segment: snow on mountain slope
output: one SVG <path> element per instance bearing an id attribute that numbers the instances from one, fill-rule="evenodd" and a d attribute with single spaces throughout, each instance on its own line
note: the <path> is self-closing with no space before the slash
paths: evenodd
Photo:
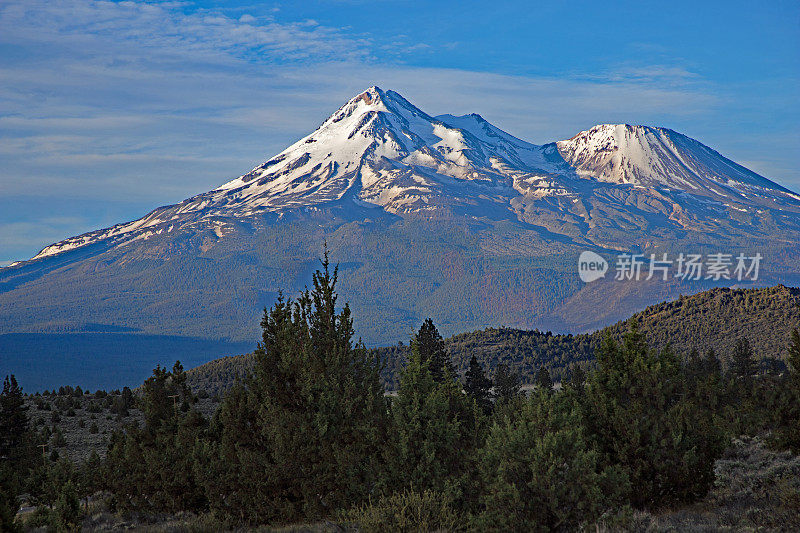
<path id="1" fill-rule="evenodd" d="M 557 169 L 542 157 L 541 148 L 512 137 L 483 122 L 497 134 L 491 136 L 475 129 L 429 116 L 396 93 L 372 87 L 347 103 L 323 123 L 318 129 L 263 165 L 201 197 L 238 215 L 248 215 L 257 209 L 279 210 L 299 205 L 307 206 L 342 198 L 348 190 L 355 189 L 359 199 L 380 206 L 393 213 L 405 213 L 430 210 L 462 200 L 463 190 L 453 195 L 444 190 L 456 180 L 474 181 L 495 188 L 509 188 L 511 174 L 521 171 L 546 173 Z"/>
<path id="2" fill-rule="evenodd" d="M 631 186 L 649 189 L 670 220 L 676 220 L 675 210 L 685 213 L 699 205 L 713 204 L 746 211 L 748 205 L 800 211 L 800 197 L 724 157 L 699 142 L 668 129 L 625 125 L 598 125 L 567 140 L 538 146 L 510 135 L 475 114 L 461 116 L 445 115 L 431 117 L 395 92 L 372 87 L 347 102 L 310 134 L 255 169 L 213 190 L 177 204 L 156 209 L 142 219 L 78 236 L 44 248 L 34 260 L 101 241 L 113 246 L 193 227 L 212 227 L 217 236 L 225 236 L 225 219 L 250 217 L 269 212 L 279 213 L 343 201 L 360 201 L 399 215 L 428 214 L 444 210 L 477 213 L 499 208 L 514 219 L 521 204 L 543 221 L 598 217 L 624 207 L 623 192 L 608 191 L 608 187 Z M 615 203 L 612 209 L 597 209 L 598 203 Z M 597 187 L 606 188 L 594 197 Z"/>
<path id="3" fill-rule="evenodd" d="M 579 133 L 570 139 L 556 142 L 559 152 L 580 176 L 605 182 L 682 190 L 688 193 L 703 196 L 740 196 L 744 194 L 765 191 L 787 197 L 796 196 L 780 186 L 724 157 L 717 152 L 693 139 L 669 129 L 618 124 L 603 124 Z"/>
<path id="4" fill-rule="evenodd" d="M 541 148 L 517 139 L 482 121 L 491 135 L 473 128 L 463 129 L 427 115 L 395 92 L 372 87 L 345 104 L 312 133 L 250 172 L 211 191 L 188 199 L 177 205 L 160 208 L 142 219 L 69 239 L 43 249 L 34 260 L 105 239 L 120 239 L 133 232 L 169 232 L 180 225 L 214 217 L 246 217 L 262 212 L 279 212 L 300 207 L 308 207 L 342 199 L 349 190 L 359 199 L 398 214 L 432 211 L 452 205 L 474 204 L 487 197 L 497 197 L 498 201 L 517 194 L 513 189 L 515 176 L 545 175 L 565 168 L 544 158 Z"/>

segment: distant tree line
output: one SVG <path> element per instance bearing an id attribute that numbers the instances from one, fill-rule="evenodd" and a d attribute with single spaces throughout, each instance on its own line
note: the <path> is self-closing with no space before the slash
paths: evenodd
<path id="1" fill-rule="evenodd" d="M 694 348 L 702 353 L 714 348 L 725 369 L 729 364 L 737 339 L 745 337 L 751 342 L 755 361 L 759 372 L 766 373 L 785 367 L 787 337 L 800 321 L 800 290 L 779 285 L 775 287 L 752 289 L 719 288 L 651 306 L 634 316 L 652 348 L 658 350 L 669 346 L 685 360 Z M 524 385 L 534 384 L 541 368 L 545 367 L 554 383 L 568 381 L 576 367 L 586 371 L 595 364 L 595 355 L 605 337 L 609 335 L 620 342 L 629 327 L 627 320 L 590 334 L 554 334 L 548 331 L 490 328 L 460 334 L 444 339 L 444 347 L 458 376 L 464 377 L 473 356 L 492 375 L 501 364 L 517 373 Z M 213 395 L 222 394 L 238 379 L 253 369 L 254 361 L 252 354 L 214 360 L 189 372 L 189 382 L 195 391 L 204 390 Z M 399 343 L 393 346 L 369 349 L 382 363 L 381 379 L 388 390 L 397 391 L 402 370 L 411 355 L 411 346 L 407 343 Z"/>

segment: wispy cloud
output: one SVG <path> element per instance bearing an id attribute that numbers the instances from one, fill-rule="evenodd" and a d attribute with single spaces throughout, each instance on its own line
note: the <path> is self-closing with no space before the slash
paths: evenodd
<path id="1" fill-rule="evenodd" d="M 365 57 L 368 43 L 366 39 L 344 34 L 338 29 L 325 27 L 310 19 L 291 23 L 279 23 L 269 17 L 257 17 L 247 14 L 234 18 L 214 11 L 199 9 L 186 11 L 192 4 L 173 2 L 115 2 L 104 0 L 26 0 L 8 2 L 0 15 L 0 25 L 4 28 L 5 40 L 12 40 L 16 43 L 33 42 L 61 47 L 78 45 L 83 51 L 82 58 L 102 61 L 112 51 L 116 61 L 140 62 L 144 53 L 151 53 L 150 62 L 167 64 L 174 60 L 182 60 L 189 56 L 195 61 L 227 63 L 229 54 L 283 62 L 309 59 L 342 58 L 353 59 Z M 112 48 L 92 49 L 100 39 Z"/>
<path id="2" fill-rule="evenodd" d="M 621 65 L 613 69 L 599 74 L 587 75 L 585 78 L 610 82 L 620 82 L 646 84 L 655 84 L 669 87 L 682 86 L 701 81 L 701 76 L 685 67 L 680 65 L 670 64 L 652 64 L 639 66 Z"/>

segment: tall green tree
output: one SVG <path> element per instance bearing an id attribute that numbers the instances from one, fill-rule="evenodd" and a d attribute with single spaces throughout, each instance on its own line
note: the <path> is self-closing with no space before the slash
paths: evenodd
<path id="1" fill-rule="evenodd" d="M 172 372 L 157 366 L 142 387 L 141 404 L 145 417 L 144 427 L 131 425 L 113 434 L 108 449 L 106 461 L 106 473 L 104 487 L 113 493 L 115 506 L 124 510 L 157 511 L 175 512 L 203 509 L 206 504 L 206 498 L 195 467 L 195 449 L 198 440 L 206 430 L 207 422 L 194 408 L 184 413 L 178 406 L 191 399 L 191 393 L 185 383 L 182 366 L 176 361 Z"/>
<path id="2" fill-rule="evenodd" d="M 707 493 L 714 480 L 713 464 L 722 452 L 724 439 L 710 412 L 700 409 L 686 394 L 687 383 L 683 376 L 680 359 L 669 349 L 654 354 L 648 347 L 637 323 L 633 320 L 621 346 L 608 336 L 599 351 L 597 369 L 591 374 L 583 401 L 586 425 L 609 465 L 619 465 L 626 469 L 633 488 L 628 497 L 635 507 L 652 508 L 676 503 L 693 501 Z"/>
<path id="3" fill-rule="evenodd" d="M 79 528 L 79 523 L 81 516 L 80 504 L 78 494 L 72 481 L 68 480 L 63 486 L 56 502 L 55 509 L 59 531 L 77 531 Z"/>
<path id="4" fill-rule="evenodd" d="M 567 382 L 567 386 L 571 389 L 575 391 L 578 395 L 582 395 L 585 387 L 586 379 L 586 373 L 580 365 L 574 364 L 571 369 L 570 374 L 569 380 Z"/>
<path id="5" fill-rule="evenodd" d="M 705 376 L 717 376 L 721 374 L 722 365 L 713 348 L 710 348 L 706 353 L 703 362 L 703 372 Z"/>
<path id="6" fill-rule="evenodd" d="M 772 439 L 775 446 L 782 449 L 790 449 L 796 453 L 800 453 L 800 330 L 794 328 L 790 334 L 787 363 L 788 375 L 779 388 L 780 396 L 774 409 L 775 423 Z"/>
<path id="7" fill-rule="evenodd" d="M 498 403 L 506 403 L 518 397 L 521 392 L 521 388 L 519 376 L 516 372 L 511 371 L 507 364 L 502 363 L 497 366 L 494 378 L 494 392 Z"/>
<path id="8" fill-rule="evenodd" d="M 745 337 L 739 337 L 735 343 L 731 358 L 730 373 L 733 378 L 749 387 L 751 385 L 753 377 L 756 373 L 756 365 L 753 351 L 748 339 Z"/>
<path id="9" fill-rule="evenodd" d="M 28 416 L 24 404 L 24 395 L 13 374 L 5 377 L 0 395 L 0 460 L 14 468 L 20 467 L 22 462 L 27 458 L 29 451 L 26 446 L 30 437 Z"/>
<path id="10" fill-rule="evenodd" d="M 795 328 L 791 331 L 788 352 L 787 363 L 793 377 L 800 379 L 800 329 Z"/>
<path id="11" fill-rule="evenodd" d="M 401 374 L 399 391 L 391 406 L 392 424 L 387 461 L 389 468 L 386 486 L 391 491 L 407 488 L 421 491 L 429 489 L 440 492 L 452 491 L 461 486 L 463 478 L 468 471 L 466 467 L 469 454 L 474 448 L 475 414 L 457 382 L 451 378 L 441 383 L 436 383 L 429 368 L 430 362 L 422 359 L 421 354 L 415 351 Z"/>
<path id="12" fill-rule="evenodd" d="M 10 468 L 4 464 L 0 464 L 0 531 L 12 533 L 20 529 L 16 521 L 16 515 L 20 507 L 20 501 L 18 495 L 17 483 Z"/>
<path id="13" fill-rule="evenodd" d="M 684 368 L 688 379 L 691 381 L 696 381 L 702 377 L 705 373 L 705 362 L 696 348 L 692 348 L 688 357 L 684 364 Z"/>
<path id="14" fill-rule="evenodd" d="M 440 383 L 455 376 L 455 368 L 445 348 L 444 342 L 438 330 L 431 319 L 427 318 L 412 339 L 411 344 L 411 350 L 418 353 L 420 359 L 428 363 L 429 370 L 435 382 Z"/>
<path id="15" fill-rule="evenodd" d="M 535 380 L 535 384 L 538 390 L 546 392 L 552 392 L 553 388 L 553 383 L 549 372 L 546 367 L 540 366 L 537 372 Z"/>
<path id="16" fill-rule="evenodd" d="M 492 391 L 491 393 L 492 382 L 487 376 L 474 354 L 470 360 L 468 369 L 464 377 L 464 390 L 468 398 L 471 398 L 482 411 L 487 414 L 491 412 L 492 406 Z"/>
<path id="17" fill-rule="evenodd" d="M 176 361 L 171 372 L 159 365 L 153 370 L 152 376 L 145 380 L 142 389 L 141 408 L 145 417 L 146 427 L 155 432 L 161 424 L 169 422 L 178 417 L 180 412 L 188 410 L 193 400 L 193 396 L 186 382 L 186 375 L 180 361 Z"/>
<path id="18" fill-rule="evenodd" d="M 296 301 L 280 298 L 262 319 L 262 340 L 255 352 L 255 371 L 244 387 L 238 387 L 227 396 L 215 421 L 218 442 L 203 452 L 209 459 L 199 459 L 213 469 L 205 481 L 212 507 L 220 513 L 248 522 L 267 523 L 317 519 L 362 501 L 376 481 L 380 464 L 380 450 L 386 439 L 387 405 L 379 379 L 380 364 L 376 358 L 370 357 L 362 344 L 353 342 L 352 318 L 348 304 L 338 311 L 336 289 L 338 268 L 330 272 L 327 250 L 320 269 L 313 274 L 313 290 L 303 292 Z"/>
<path id="19" fill-rule="evenodd" d="M 18 506 L 17 495 L 24 492 L 25 483 L 31 471 L 40 461 L 36 449 L 36 434 L 30 428 L 23 392 L 13 374 L 5 377 L 0 395 L 0 501 L 0 523 L 11 530 Z M 10 522 L 3 517 L 9 513 L 11 517 Z"/>

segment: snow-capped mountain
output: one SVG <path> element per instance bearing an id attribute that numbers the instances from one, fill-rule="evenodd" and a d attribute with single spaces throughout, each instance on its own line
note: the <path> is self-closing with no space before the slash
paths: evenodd
<path id="1" fill-rule="evenodd" d="M 596 126 L 587 131 L 582 131 L 570 139 L 556 142 L 559 152 L 580 176 L 605 182 L 669 188 L 705 196 L 712 195 L 746 194 L 761 191 L 769 193 L 778 192 L 778 197 L 787 196 L 796 199 L 789 191 L 721 155 L 717 152 L 695 140 L 669 129 L 640 126 L 606 124 Z"/>
<path id="2" fill-rule="evenodd" d="M 606 213 L 626 208 L 664 215 L 664 224 L 683 229 L 696 222 L 701 230 L 708 229 L 701 222 L 722 217 L 731 210 L 757 215 L 774 210 L 773 215 L 796 227 L 800 203 L 799 196 L 724 157 L 699 142 L 669 129 L 626 125 L 598 125 L 569 139 L 543 145 L 530 144 L 497 128 L 476 114 L 430 116 L 395 92 L 372 87 L 347 102 L 312 133 L 253 170 L 209 192 L 188 199 L 178 204 L 157 209 L 141 219 L 76 237 L 46 247 L 33 259 L 40 259 L 100 241 L 119 245 L 200 225 L 209 226 L 221 237 L 230 220 L 346 202 L 372 205 L 399 216 L 451 214 L 481 216 L 482 212 L 506 212 L 508 216 L 564 234 L 564 226 L 585 225 L 581 240 L 608 246 L 609 235 L 599 239 L 591 230 L 607 225 Z M 575 228 L 565 232 L 574 238 Z"/>
<path id="3" fill-rule="evenodd" d="M 0 269 L 0 345 L 5 334 L 43 335 L 41 346 L 26 336 L 25 349 L 52 351 L 51 334 L 92 332 L 80 338 L 88 353 L 102 359 L 117 338 L 101 341 L 105 332 L 134 332 L 126 338 L 147 352 L 153 335 L 187 347 L 186 338 L 249 343 L 258 336 L 259 315 L 280 290 L 292 296 L 308 283 L 325 241 L 342 272 L 338 287 L 343 301 L 351 302 L 358 334 L 369 345 L 387 345 L 402 340 L 428 316 L 447 334 L 500 325 L 574 332 L 610 324 L 650 304 L 707 289 L 710 282 L 617 282 L 612 279 L 583 284 L 574 267 L 583 250 L 593 250 L 611 261 L 616 253 L 761 253 L 764 257 L 758 284 L 800 284 L 800 200 L 797 195 L 735 163 L 696 141 L 668 129 L 622 125 L 598 125 L 567 140 L 538 145 L 513 136 L 475 114 L 430 116 L 396 93 L 372 87 L 346 103 L 311 133 L 246 174 L 178 204 L 158 208 L 140 219 L 68 239 L 45 248 L 33 259 Z M 193 348 L 174 357 L 191 357 Z"/>
<path id="4" fill-rule="evenodd" d="M 210 201 L 209 206 L 221 206 L 229 213 L 248 215 L 259 209 L 282 210 L 298 206 L 309 206 L 340 199 L 350 190 L 360 200 L 382 207 L 393 214 L 435 210 L 438 206 L 463 201 L 465 195 L 475 194 L 472 190 L 449 191 L 446 187 L 462 181 L 488 187 L 508 188 L 512 172 L 522 170 L 542 173 L 554 166 L 544 159 L 540 148 L 515 138 L 485 123 L 486 131 L 481 130 L 478 123 L 462 126 L 458 123 L 463 117 L 449 121 L 431 117 L 394 92 L 372 87 L 351 100 L 325 121 L 317 130 L 249 173 L 199 198 Z"/>

